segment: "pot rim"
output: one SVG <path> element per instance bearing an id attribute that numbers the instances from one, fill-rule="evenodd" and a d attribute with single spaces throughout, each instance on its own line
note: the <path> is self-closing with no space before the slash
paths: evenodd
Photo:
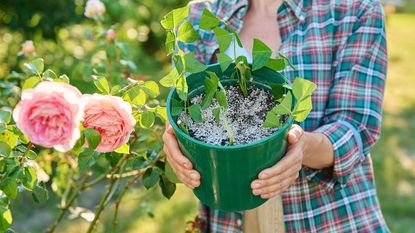
<path id="1" fill-rule="evenodd" d="M 169 92 L 166 104 L 166 110 L 168 119 L 176 134 L 178 133 L 180 136 L 202 147 L 211 149 L 224 150 L 238 150 L 256 146 L 267 142 L 278 136 L 287 130 L 287 128 L 291 126 L 295 120 L 291 115 L 289 118 L 285 123 L 285 124 L 272 134 L 266 137 L 256 141 L 247 144 L 235 145 L 230 146 L 228 145 L 224 146 L 211 144 L 200 141 L 183 132 L 174 120 L 171 114 L 171 104 L 173 97 L 176 91 L 173 87 Z"/>

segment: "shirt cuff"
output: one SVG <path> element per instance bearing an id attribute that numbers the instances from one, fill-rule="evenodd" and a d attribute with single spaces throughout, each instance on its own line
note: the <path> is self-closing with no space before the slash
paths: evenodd
<path id="1" fill-rule="evenodd" d="M 363 145 L 361 136 L 357 130 L 357 128 L 347 121 L 340 120 L 321 126 L 313 132 L 322 133 L 329 139 L 333 146 L 334 152 L 334 164 L 331 175 L 331 179 L 326 179 L 330 176 L 327 175 L 327 169 L 323 169 L 325 174 L 319 174 L 323 170 L 315 170 L 306 176 L 307 178 L 317 180 L 329 188 L 334 188 L 338 182 L 342 188 L 345 186 L 355 166 L 365 159 L 363 151 Z"/>

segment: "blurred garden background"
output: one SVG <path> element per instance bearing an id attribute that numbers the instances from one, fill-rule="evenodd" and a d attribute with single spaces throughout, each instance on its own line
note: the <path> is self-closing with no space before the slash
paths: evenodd
<path id="1" fill-rule="evenodd" d="M 383 212 L 392 231 L 406 233 L 415 232 L 415 62 L 415 1 L 387 1 L 385 8 L 387 15 L 387 28 L 389 59 L 388 77 L 385 98 L 385 106 L 381 139 L 372 152 L 378 193 Z M 94 92 L 91 74 L 102 65 L 102 59 L 112 52 L 103 50 L 96 43 L 93 29 L 96 22 L 84 16 L 85 0 L 0 0 L 0 89 L 2 98 L 14 88 L 4 81 L 16 74 L 12 71 L 20 71 L 27 57 L 19 54 L 25 41 L 32 40 L 37 54 L 45 59 L 45 65 L 58 73 L 65 73 L 71 78 L 71 82 L 84 92 Z M 136 79 L 148 79 L 159 81 L 168 71 L 170 62 L 165 52 L 164 46 L 165 34 L 159 22 L 163 15 L 172 9 L 185 4 L 184 0 L 121 0 L 117 1 L 103 0 L 106 7 L 105 17 L 102 23 L 114 29 L 117 40 L 123 41 L 116 45 L 129 56 L 122 63 L 130 69 L 129 77 Z M 120 207 L 118 232 L 162 233 L 183 232 L 187 221 L 194 219 L 197 213 L 197 202 L 191 191 L 182 185 L 178 185 L 175 195 L 169 200 L 163 197 L 156 186 L 152 192 L 143 192 L 141 186 L 137 185 L 127 195 Z M 48 201 L 43 204 L 35 204 L 30 195 L 23 192 L 18 198 L 12 201 L 13 223 L 11 227 L 17 232 L 43 232 L 54 220 L 58 212 L 58 200 L 52 192 Z M 72 219 L 61 224 L 56 232 L 68 233 L 84 232 L 88 226 L 88 211 L 83 211 L 95 208 L 105 184 L 101 184 L 85 192 L 77 203 L 78 208 L 72 208 L 68 217 Z M 99 232 L 109 232 L 112 213 L 110 208 L 104 215 L 104 219 L 98 228 Z M 167 90 L 163 87 L 160 100 L 162 103 Z M 6 105 L 1 98 L 0 106 Z"/>

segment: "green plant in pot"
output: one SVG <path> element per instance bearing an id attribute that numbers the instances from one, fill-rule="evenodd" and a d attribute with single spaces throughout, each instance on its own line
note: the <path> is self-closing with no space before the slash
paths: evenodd
<path id="1" fill-rule="evenodd" d="M 187 17 L 189 12 L 189 5 L 169 12 L 160 23 L 167 30 L 166 47 L 169 55 L 173 53 L 173 66 L 171 72 L 160 81 L 163 86 L 172 87 L 167 100 L 167 115 L 176 135 L 183 154 L 189 158 L 201 176 L 201 185 L 194 190 L 195 195 L 205 204 L 213 208 L 228 211 L 238 211 L 251 209 L 263 204 L 266 200 L 252 194 L 250 184 L 256 178 L 260 171 L 275 164 L 285 155 L 287 143 L 286 137 L 290 128 L 294 121 L 300 122 L 306 119 L 312 108 L 311 95 L 316 88 L 316 84 L 301 78 L 296 78 L 292 84 L 282 73 L 288 66 L 295 69 L 287 57 L 281 54 L 272 57 L 273 51 L 259 39 L 254 40 L 251 65 L 246 57 L 240 56 L 233 58 L 224 53 L 233 44 L 234 55 L 236 55 L 236 46 L 243 47 L 236 32 L 225 23 L 217 18 L 209 11 L 205 9 L 198 25 L 200 30 L 213 30 L 221 52 L 217 54 L 218 63 L 206 66 L 197 60 L 193 52 L 186 52 L 180 47 L 187 43 L 194 43 L 200 37 Z"/>

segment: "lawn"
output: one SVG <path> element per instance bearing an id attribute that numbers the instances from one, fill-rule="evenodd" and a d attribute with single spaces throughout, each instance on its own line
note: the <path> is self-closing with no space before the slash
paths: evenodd
<path id="1" fill-rule="evenodd" d="M 388 16 L 387 26 L 389 59 L 389 64 L 387 86 L 385 96 L 385 105 L 382 136 L 372 153 L 375 166 L 375 172 L 377 187 L 383 212 L 392 231 L 399 233 L 415 233 L 415 145 L 414 141 L 415 135 L 415 43 L 414 37 L 415 33 L 415 15 L 397 14 Z M 177 192 L 171 200 L 167 200 L 160 195 L 151 191 L 151 196 L 145 198 L 150 200 L 144 206 L 141 202 L 140 190 L 128 194 L 120 207 L 119 232 L 161 233 L 182 232 L 186 222 L 192 219 L 197 213 L 197 201 L 190 190 L 179 184 Z M 21 204 L 20 214 L 18 208 L 14 226 L 18 232 L 38 232 L 54 218 L 50 207 L 45 207 L 36 211 Z M 68 233 L 83 232 L 88 225 L 83 219 L 68 221 L 59 228 L 58 232 Z M 111 216 L 111 210 L 105 216 L 105 224 L 101 227 L 100 232 L 110 232 Z M 84 206 L 92 208 L 90 198 L 100 190 L 91 190 L 84 198 Z M 35 216 L 41 217 L 44 221 L 31 221 Z M 21 198 L 26 203 L 31 203 L 30 199 Z"/>

